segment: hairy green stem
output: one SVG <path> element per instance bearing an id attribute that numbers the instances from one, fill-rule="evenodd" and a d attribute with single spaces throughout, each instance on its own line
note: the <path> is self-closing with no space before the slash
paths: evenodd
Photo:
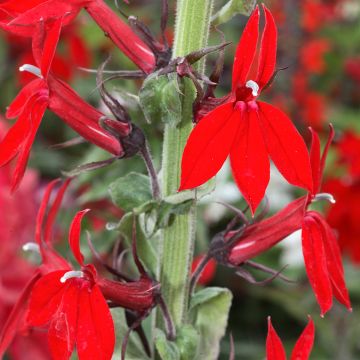
<path id="1" fill-rule="evenodd" d="M 163 296 L 174 322 L 177 327 L 186 322 L 188 301 L 191 263 L 193 255 L 196 209 L 194 200 L 194 205 L 187 214 L 176 216 L 172 225 L 163 230 L 162 249 L 160 268 L 160 278 Z M 178 128 L 166 124 L 164 135 L 163 154 L 162 175 L 163 197 L 176 193 L 179 186 L 181 158 L 186 141 L 192 128 L 192 105 L 195 98 L 195 90 L 191 81 L 184 81 L 182 111 L 182 120 Z M 207 44 L 213 0 L 178 0 L 177 9 L 173 58 L 185 55 L 192 51 L 204 48 Z M 205 62 L 201 61 L 195 65 L 197 71 L 202 72 Z M 159 326 L 164 328 L 160 321 Z"/>

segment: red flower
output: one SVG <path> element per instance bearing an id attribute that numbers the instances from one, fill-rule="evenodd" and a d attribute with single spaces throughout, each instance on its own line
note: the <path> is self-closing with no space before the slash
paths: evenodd
<path id="1" fill-rule="evenodd" d="M 326 64 L 324 60 L 324 55 L 330 50 L 331 46 L 329 41 L 325 39 L 314 39 L 305 43 L 301 50 L 300 54 L 301 64 L 304 68 L 307 71 L 315 74 L 319 74 L 323 73 L 326 68 Z"/>
<path id="2" fill-rule="evenodd" d="M 260 222 L 252 224 L 246 228 L 228 254 L 228 262 L 233 265 L 238 265 L 258 255 L 272 247 L 296 230 L 302 229 L 302 247 L 306 271 L 321 311 L 322 316 L 331 308 L 333 296 L 351 311 L 351 305 L 344 278 L 344 272 L 339 248 L 335 234 L 319 212 L 307 210 L 311 203 L 325 195 L 319 194 L 324 167 L 329 146 L 333 138 L 334 134 L 331 127 L 330 137 L 320 158 L 320 142 L 316 133 L 312 130 L 312 143 L 310 155 L 312 167 L 313 189 L 307 196 L 295 200 L 278 213 L 267 219 Z M 234 234 L 229 232 L 226 237 L 230 237 Z"/>
<path id="3" fill-rule="evenodd" d="M 291 184 L 303 187 L 310 191 L 312 185 L 310 163 L 305 143 L 288 117 L 278 109 L 266 103 L 257 101 L 258 96 L 271 80 L 274 74 L 276 59 L 277 32 L 273 17 L 267 8 L 263 6 L 265 14 L 265 26 L 261 42 L 257 73 L 251 81 L 249 77 L 256 63 L 255 58 L 258 40 L 259 12 L 258 6 L 253 12 L 244 30 L 236 51 L 233 70 L 232 91 L 227 103 L 216 108 L 200 120 L 191 133 L 184 150 L 182 161 L 181 184 L 179 190 L 194 188 L 204 183 L 218 172 L 229 154 L 233 175 L 241 192 L 249 204 L 253 213 L 262 199 L 268 184 L 270 170 L 269 155 L 282 174 Z"/>
<path id="4" fill-rule="evenodd" d="M 129 26 L 125 23 L 101 0 L 73 0 L 69 1 L 59 0 L 32 0 L 26 1 L 10 0 L 0 5 L 0 13 L 6 13 L 8 20 L 0 22 L 0 25 L 4 30 L 20 36 L 32 37 L 36 36 L 37 28 L 37 24 L 43 20 L 47 25 L 62 16 L 64 20 L 62 26 L 69 24 L 77 15 L 82 8 L 85 8 L 99 26 L 111 39 L 119 49 L 137 65 L 142 70 L 148 74 L 155 68 L 155 57 L 149 48 L 132 30 Z"/>
<path id="5" fill-rule="evenodd" d="M 348 166 L 350 175 L 355 178 L 360 178 L 360 162 L 359 158 L 360 146 L 360 136 L 347 131 L 337 145 L 337 149 L 339 150 L 340 159 L 339 162 Z"/>
<path id="6" fill-rule="evenodd" d="M 48 337 L 50 350 L 54 359 L 69 359 L 76 344 L 79 359 L 111 359 L 115 343 L 114 326 L 107 303 L 96 282 L 97 274 L 93 265 L 84 265 L 84 258 L 79 248 L 80 232 L 80 223 L 87 210 L 77 213 L 70 228 L 69 239 L 70 246 L 76 259 L 81 266 L 81 271 L 60 270 L 49 273 L 36 282 L 31 292 L 27 322 L 29 326 L 41 326 L 49 324 Z"/>
<path id="7" fill-rule="evenodd" d="M 315 334 L 315 329 L 313 321 L 309 316 L 309 321 L 296 343 L 291 355 L 291 360 L 308 360 L 313 346 Z M 271 318 L 269 316 L 268 321 L 268 333 L 266 341 L 266 360 L 286 360 L 286 354 L 281 340 L 273 327 L 271 322 Z"/>
<path id="8" fill-rule="evenodd" d="M 33 54 L 38 67 L 25 64 L 20 70 L 30 71 L 39 77 L 32 81 L 23 88 L 8 108 L 6 116 L 10 118 L 18 117 L 17 123 L 13 126 L 0 144 L 0 166 L 4 165 L 18 155 L 12 186 L 13 190 L 17 188 L 24 174 L 31 148 L 44 113 L 47 107 L 55 113 L 83 137 L 99 146 L 116 155 L 122 155 L 122 148 L 118 140 L 100 127 L 99 121 L 104 115 L 85 102 L 66 84 L 52 76 L 49 72 L 59 38 L 62 24 L 62 17 L 53 23 L 51 28 L 45 33 L 39 30 L 33 40 Z M 44 24 L 39 22 L 38 27 L 42 28 Z M 124 130 L 128 125 L 124 125 Z"/>

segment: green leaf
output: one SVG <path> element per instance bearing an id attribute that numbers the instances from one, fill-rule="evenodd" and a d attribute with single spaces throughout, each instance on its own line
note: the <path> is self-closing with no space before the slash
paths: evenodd
<path id="1" fill-rule="evenodd" d="M 179 83 L 177 74 L 174 73 L 160 76 L 156 73 L 155 73 L 148 76 L 139 92 L 140 105 L 148 122 L 155 122 L 160 120 L 175 127 L 181 121 L 182 99 L 181 100 L 182 94 Z"/>
<path id="2" fill-rule="evenodd" d="M 254 8 L 257 0 L 229 0 L 211 19 L 213 25 L 219 25 L 228 22 L 233 17 L 238 14 L 242 14 L 248 16 L 250 15 Z"/>
<path id="3" fill-rule="evenodd" d="M 151 241 L 145 236 L 143 228 L 140 226 L 138 217 L 136 217 L 136 239 L 137 249 L 138 255 L 146 267 L 152 274 L 156 274 L 157 264 L 157 254 L 153 245 Z M 130 246 L 132 240 L 133 224 L 133 213 L 126 213 L 122 218 L 118 224 L 116 228 L 121 234 L 125 239 Z"/>
<path id="4" fill-rule="evenodd" d="M 116 340 L 115 349 L 112 359 L 121 359 L 121 348 L 123 339 L 128 329 L 125 316 L 125 311 L 119 307 L 115 309 L 111 309 L 111 313 L 116 331 Z M 127 346 L 125 360 L 145 360 L 149 359 L 144 350 L 141 342 L 138 336 L 135 332 L 132 332 L 129 337 L 129 340 Z"/>
<path id="5" fill-rule="evenodd" d="M 125 176 L 118 179 L 109 185 L 109 191 L 113 202 L 120 208 L 126 211 L 130 211 L 135 208 L 151 200 L 152 198 L 150 181 L 148 177 L 142 174 L 131 172 Z"/>
<path id="6" fill-rule="evenodd" d="M 225 334 L 228 320 L 228 314 L 230 309 L 232 298 L 232 293 L 227 289 L 214 287 L 210 287 L 199 291 L 192 298 L 190 304 L 190 316 L 193 324 L 200 334 L 200 350 L 197 357 L 198 360 L 214 360 L 218 358 L 220 346 L 220 341 Z"/>
<path id="7" fill-rule="evenodd" d="M 177 333 L 176 343 L 180 352 L 180 360 L 189 360 L 198 359 L 197 355 L 199 342 L 200 341 L 199 334 L 195 328 L 191 325 L 185 325 L 179 329 Z"/>
<path id="8" fill-rule="evenodd" d="M 180 360 L 180 352 L 175 343 L 171 341 L 167 340 L 166 336 L 163 331 L 159 330 L 161 329 L 156 329 L 155 342 L 155 346 L 162 360 Z"/>

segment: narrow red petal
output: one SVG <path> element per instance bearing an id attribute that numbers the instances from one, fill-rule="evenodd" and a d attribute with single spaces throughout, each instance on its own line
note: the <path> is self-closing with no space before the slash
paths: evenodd
<path id="1" fill-rule="evenodd" d="M 231 166 L 233 175 L 238 186 L 244 197 L 250 206 L 253 215 L 259 204 L 263 198 L 269 181 L 270 173 L 270 164 L 266 148 L 263 141 L 261 131 L 259 126 L 257 112 L 244 110 L 241 114 L 241 117 L 239 129 L 232 147 L 230 153 Z"/>
<path id="2" fill-rule="evenodd" d="M 47 30 L 46 35 L 45 41 L 43 45 L 42 54 L 41 64 L 40 69 L 41 69 L 41 73 L 45 79 L 47 78 L 51 65 L 53 59 L 56 51 L 57 46 L 60 36 L 62 25 L 62 17 L 56 20 L 55 20 L 50 29 Z"/>
<path id="3" fill-rule="evenodd" d="M 90 209 L 84 209 L 86 210 L 79 211 L 75 216 L 72 221 L 69 232 L 69 243 L 73 254 L 80 265 L 83 266 L 84 264 L 84 257 L 81 252 L 80 247 L 81 222 L 83 218 Z"/>
<path id="4" fill-rule="evenodd" d="M 228 156 L 236 134 L 240 121 L 240 112 L 233 109 L 234 103 L 228 103 L 218 107 L 207 115 L 195 126 L 190 135 L 185 146 L 182 158 L 181 171 L 181 182 L 179 191 L 194 188 L 204 183 L 214 176 L 220 169 Z"/>
<path id="5" fill-rule="evenodd" d="M 259 109 L 259 118 L 263 133 L 263 137 L 270 156 L 278 169 L 287 181 L 293 185 L 302 187 L 312 192 L 312 178 L 310 161 L 308 152 L 305 143 L 303 139 L 290 120 L 283 112 L 269 104 L 262 102 L 257 102 Z"/>
<path id="6" fill-rule="evenodd" d="M 302 244 L 303 254 L 307 275 L 316 297 L 318 303 L 320 307 L 322 316 L 332 307 L 332 288 L 330 280 L 330 275 L 327 268 L 326 253 L 325 253 L 323 236 L 317 222 L 310 216 L 305 216 L 302 228 Z"/>
<path id="7" fill-rule="evenodd" d="M 289 360 L 308 360 L 313 346 L 315 334 L 315 328 L 314 323 L 310 316 L 309 317 L 309 321 L 307 325 L 299 338 L 296 343 L 291 355 L 291 359 Z"/>
<path id="8" fill-rule="evenodd" d="M 35 139 L 36 134 L 48 104 L 48 100 L 47 96 L 41 96 L 34 101 L 34 103 L 28 103 L 30 112 L 30 116 L 29 120 L 31 124 L 31 127 L 28 135 L 26 139 L 21 146 L 20 152 L 17 161 L 16 166 L 14 170 L 12 182 L 11 187 L 11 191 L 15 191 L 19 185 L 24 175 L 27 163 L 29 158 L 31 147 Z"/>
<path id="9" fill-rule="evenodd" d="M 273 75 L 275 70 L 276 63 L 277 41 L 277 30 L 275 22 L 273 17 L 271 13 L 263 3 L 263 7 L 265 15 L 265 26 L 261 41 L 260 48 L 259 63 L 258 70 L 256 78 L 256 82 L 258 83 L 260 90 L 267 84 Z"/>
<path id="10" fill-rule="evenodd" d="M 242 86 L 245 85 L 249 71 L 254 60 L 257 46 L 258 39 L 259 25 L 259 10 L 258 5 L 254 10 L 249 19 L 245 27 L 235 53 L 233 69 L 232 80 L 232 91 L 234 92 L 238 86 Z"/>
<path id="11" fill-rule="evenodd" d="M 41 202 L 39 210 L 37 215 L 35 233 L 35 239 L 37 243 L 40 247 L 41 250 L 42 248 L 41 244 L 43 240 L 42 237 L 42 233 L 45 215 L 48 204 L 52 191 L 57 183 L 61 180 L 60 179 L 56 179 L 52 181 L 47 185 L 47 186 Z"/>
<path id="12" fill-rule="evenodd" d="M 5 165 L 15 157 L 21 149 L 22 145 L 27 137 L 30 129 L 30 124 L 28 120 L 28 114 L 25 112 L 19 116 L 17 121 L 7 133 L 3 140 L 0 143 L 0 167 Z"/>
<path id="13" fill-rule="evenodd" d="M 54 201 L 51 208 L 50 209 L 48 214 L 44 231 L 44 239 L 45 243 L 49 244 L 51 240 L 53 227 L 54 222 L 58 212 L 60 206 L 64 195 L 71 181 L 71 178 L 67 179 L 66 179 L 60 188 Z"/>
<path id="14" fill-rule="evenodd" d="M 114 326 L 110 311 L 105 299 L 96 284 L 91 290 L 85 288 L 80 292 L 79 299 L 79 313 L 76 345 L 79 358 L 83 360 L 110 360 L 113 354 L 115 343 L 115 333 Z"/>
<path id="15" fill-rule="evenodd" d="M 318 223 L 323 233 L 324 242 L 324 246 L 326 254 L 327 263 L 327 267 L 332 285 L 334 295 L 338 301 L 351 311 L 352 309 L 349 296 L 344 277 L 344 271 L 342 263 L 341 254 L 337 240 L 334 232 L 325 220 L 318 212 L 312 211 L 312 215 Z"/>
<path id="16" fill-rule="evenodd" d="M 28 298 L 32 290 L 34 285 L 38 280 L 41 276 L 39 271 L 36 271 L 35 273 L 29 281 L 25 286 L 21 294 L 16 303 L 12 309 L 4 325 L 2 325 L 2 330 L 0 336 L 0 358 L 3 358 L 5 352 L 11 343 L 20 328 L 23 328 L 24 322 L 24 317 L 26 313 L 27 305 Z"/>
<path id="17" fill-rule="evenodd" d="M 312 138 L 310 152 L 310 158 L 312 171 L 313 185 L 313 195 L 315 195 L 319 192 L 321 184 L 321 175 L 322 177 L 320 166 L 320 159 L 321 155 L 320 142 L 318 134 L 311 128 L 308 129 L 311 131 Z"/>
<path id="18" fill-rule="evenodd" d="M 270 316 L 269 318 L 268 316 L 268 332 L 266 342 L 266 359 L 269 360 L 286 360 L 286 354 L 281 339 L 280 339 L 272 325 Z"/>
<path id="19" fill-rule="evenodd" d="M 48 331 L 48 335 L 49 347 L 52 355 L 52 359 L 57 360 L 68 360 L 73 352 L 76 340 L 76 333 L 79 309 L 79 294 L 81 291 L 78 285 L 73 282 L 71 282 L 64 290 L 59 307 L 58 311 L 53 314 Z"/>
<path id="20" fill-rule="evenodd" d="M 333 140 L 335 135 L 335 132 L 333 127 L 332 124 L 329 124 L 329 130 L 330 128 L 328 139 L 324 148 L 322 156 L 321 155 L 320 169 L 321 179 L 323 176 L 323 174 L 327 157 L 328 151 Z"/>
<path id="21" fill-rule="evenodd" d="M 238 265 L 256 256 L 269 249 L 289 235 L 301 228 L 304 215 L 307 198 L 306 196 L 295 200 L 280 211 L 274 215 L 260 222 L 249 225 L 239 237 L 238 241 L 229 254 L 228 260 L 231 264 Z M 233 234 L 229 233 L 229 237 Z"/>

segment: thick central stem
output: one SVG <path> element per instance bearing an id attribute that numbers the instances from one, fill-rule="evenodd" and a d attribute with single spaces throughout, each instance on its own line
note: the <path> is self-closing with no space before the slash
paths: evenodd
<path id="1" fill-rule="evenodd" d="M 194 205 L 187 214 L 177 216 L 174 222 L 163 231 L 162 254 L 160 269 L 160 279 L 162 287 L 162 293 L 167 304 L 174 322 L 177 327 L 186 321 L 189 291 L 190 271 L 194 245 L 196 209 Z M 167 196 L 176 193 L 179 186 L 181 158 L 186 141 L 192 128 L 192 106 L 195 96 L 194 87 L 190 81 L 184 81 L 182 112 L 182 120 L 178 128 L 166 124 L 164 135 L 162 176 L 163 196 Z M 173 57 L 183 56 L 192 51 L 200 49 L 207 45 L 211 13 L 213 0 L 178 0 Z M 196 66 L 198 71 L 203 72 L 203 62 L 199 62 Z"/>

